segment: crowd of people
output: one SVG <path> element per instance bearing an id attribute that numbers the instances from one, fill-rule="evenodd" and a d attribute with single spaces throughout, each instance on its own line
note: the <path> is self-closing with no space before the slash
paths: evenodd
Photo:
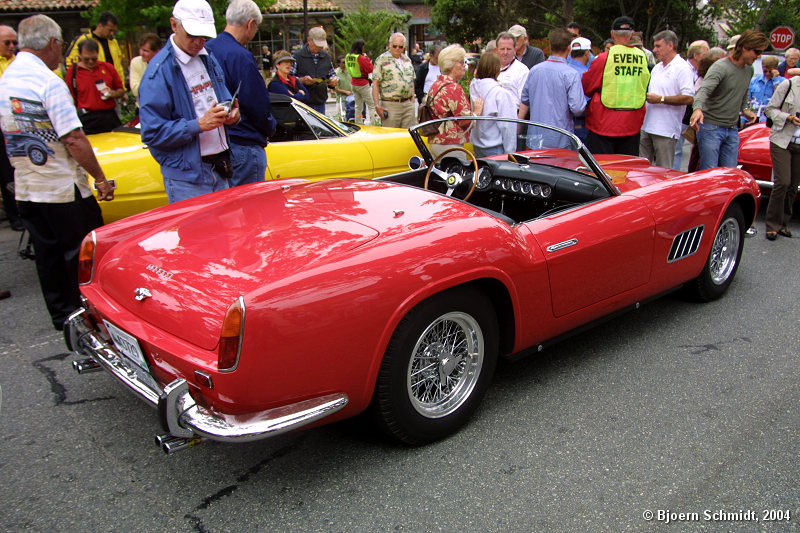
<path id="1" fill-rule="evenodd" d="M 277 124 L 271 113 L 270 93 L 285 94 L 325 114 L 329 91 L 335 92 L 342 117 L 359 123 L 408 128 L 418 123 L 418 109 L 425 108 L 434 118 L 484 116 L 529 119 L 575 133 L 593 152 L 639 155 L 659 166 L 681 168 L 684 137 L 695 145 L 689 170 L 736 165 L 739 127 L 770 119 L 775 185 L 767 211 L 767 239 L 792 235 L 787 228 L 800 175 L 800 84 L 792 82 L 800 52 L 789 48 L 782 63 L 768 56 L 761 62 L 763 74 L 753 77 L 753 66 L 770 43 L 762 32 L 746 31 L 732 40 L 727 50 L 712 48 L 704 41 L 691 42 L 682 58 L 679 37 L 668 29 L 653 35 L 653 52 L 646 48 L 632 18 L 625 16 L 615 19 L 598 55 L 576 22 L 549 32 L 550 56 L 530 43 L 526 29 L 517 23 L 488 43 L 478 61 L 467 93 L 461 83 L 468 69 L 466 51 L 461 45 L 433 46 L 426 56 L 417 44 L 409 51 L 404 33 L 392 33 L 385 52 L 370 60 L 363 39 L 355 39 L 349 52 L 332 61 L 324 28 L 310 27 L 304 44 L 295 51 L 263 49 L 261 65 L 247 48 L 262 22 L 261 8 L 252 0 L 231 0 L 225 14 L 226 28 L 217 35 L 213 12 L 206 0 L 177 0 L 172 11 L 170 36 L 165 43 L 155 34 L 143 34 L 129 72 L 130 89 L 137 102 L 142 138 L 160 166 L 169 202 L 264 180 L 268 163 L 264 149 Z M 114 14 L 103 13 L 94 29 L 70 42 L 64 59 L 62 29 L 49 17 L 40 14 L 21 20 L 18 30 L 0 25 L 0 117 L 4 136 L 31 131 L 48 142 L 48 156 L 42 161 L 0 154 L 0 183 L 5 211 L 14 230 L 26 229 L 32 238 L 41 289 L 56 329 L 80 305 L 77 284 L 78 249 L 85 234 L 103 223 L 98 201 L 114 200 L 114 186 L 98 163 L 85 134 L 109 131 L 121 124 L 115 107 L 128 96 Z M 453 120 L 444 122 L 427 138 L 433 156 L 471 142 L 478 157 L 540 147 L 541 138 L 487 121 Z M 92 194 L 87 175 L 93 176 L 98 198 Z M 57 74 L 63 59 L 67 70 Z"/>

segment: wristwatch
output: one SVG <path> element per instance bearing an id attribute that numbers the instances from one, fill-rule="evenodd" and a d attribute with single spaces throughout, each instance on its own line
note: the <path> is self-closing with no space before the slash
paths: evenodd
<path id="1" fill-rule="evenodd" d="M 665 102 L 665 96 L 662 95 L 660 101 L 661 104 L 664 104 Z"/>

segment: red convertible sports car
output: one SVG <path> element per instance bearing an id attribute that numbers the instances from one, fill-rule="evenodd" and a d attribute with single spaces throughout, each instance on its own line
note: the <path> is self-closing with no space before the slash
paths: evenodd
<path id="1" fill-rule="evenodd" d="M 739 132 L 739 141 L 738 162 L 742 169 L 748 171 L 757 181 L 763 193 L 769 195 L 772 188 L 772 163 L 770 153 L 770 143 L 769 136 L 770 130 L 763 122 L 744 129 Z"/>
<path id="2" fill-rule="evenodd" d="M 406 444 L 425 444 L 453 433 L 469 419 L 487 390 L 498 359 L 533 355 L 570 332 L 681 286 L 699 300 L 712 300 L 725 294 L 739 266 L 745 233 L 757 213 L 759 192 L 750 174 L 730 167 L 689 174 L 650 166 L 646 160 L 627 156 L 592 156 L 576 137 L 551 127 L 528 123 L 526 152 L 477 159 L 461 147 L 432 158 L 415 128 L 409 131 L 424 158 L 412 158 L 409 171 L 379 179 L 277 180 L 194 198 L 109 224 L 87 236 L 80 252 L 80 277 L 84 306 L 70 317 L 66 333 L 68 347 L 84 357 L 73 364 L 80 372 L 104 368 L 158 411 L 166 433 L 156 440 L 169 453 L 207 439 L 230 442 L 251 441 L 368 412 L 380 428 Z M 517 122 L 477 117 L 478 127 L 517 127 Z"/>

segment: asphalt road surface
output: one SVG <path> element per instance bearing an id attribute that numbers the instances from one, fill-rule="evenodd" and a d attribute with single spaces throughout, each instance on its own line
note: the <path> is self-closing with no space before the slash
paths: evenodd
<path id="1" fill-rule="evenodd" d="M 747 239 L 739 273 L 725 299 L 709 304 L 688 303 L 673 294 L 544 351 L 538 358 L 500 365 L 485 401 L 469 425 L 448 440 L 415 449 L 387 442 L 360 419 L 244 445 L 207 443 L 168 457 L 152 443 L 160 429 L 155 412 L 103 373 L 76 375 L 60 334 L 50 327 L 32 262 L 16 257 L 18 235 L 0 223 L 0 289 L 9 288 L 13 296 L 0 302 L 0 469 L 0 531 L 153 532 L 310 532 L 442 531 L 601 532 L 648 531 L 771 532 L 800 531 L 800 328 L 800 223 L 793 221 L 794 239 L 764 240 L 763 209 L 757 236 Z"/>

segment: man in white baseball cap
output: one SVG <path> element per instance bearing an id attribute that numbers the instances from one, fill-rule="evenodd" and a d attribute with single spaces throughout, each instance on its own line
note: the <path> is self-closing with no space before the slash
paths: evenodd
<path id="1" fill-rule="evenodd" d="M 226 126 L 239 123 L 240 117 L 237 101 L 231 102 L 231 95 L 226 85 L 222 68 L 205 47 L 207 39 L 216 36 L 212 9 L 205 0 L 180 0 L 175 4 L 170 22 L 173 33 L 164 47 L 151 59 L 140 86 L 140 117 L 142 138 L 161 167 L 165 188 L 170 203 L 207 193 L 228 188 L 232 170 L 229 138 Z"/>
<path id="2" fill-rule="evenodd" d="M 213 12 L 210 6 L 206 0 L 179 0 L 175 5 L 172 13 L 174 18 L 180 21 L 187 34 L 199 37 L 215 38 L 217 34 L 215 27 Z"/>

